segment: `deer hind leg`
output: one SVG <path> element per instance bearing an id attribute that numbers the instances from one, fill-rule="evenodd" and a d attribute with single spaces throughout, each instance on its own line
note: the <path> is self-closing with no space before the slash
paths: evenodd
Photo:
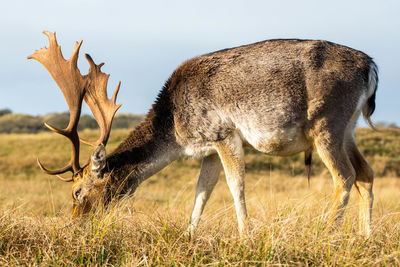
<path id="1" fill-rule="evenodd" d="M 360 232 L 366 235 L 366 236 L 370 236 L 371 231 L 370 227 L 371 225 L 372 209 L 374 197 L 372 192 L 374 176 L 372 170 L 358 149 L 353 139 L 347 143 L 347 148 L 350 159 L 356 173 L 355 186 L 359 199 L 359 226 Z"/>
<path id="2" fill-rule="evenodd" d="M 246 234 L 246 228 L 247 212 L 245 200 L 245 180 L 244 182 L 245 172 L 244 153 L 241 139 L 237 133 L 234 133 L 233 135 L 220 142 L 215 143 L 215 146 L 221 160 L 224 170 L 228 186 L 230 190 L 233 197 L 236 211 L 238 222 L 239 233 L 242 235 Z"/>
<path id="3" fill-rule="evenodd" d="M 196 193 L 194 206 L 191 217 L 189 225 L 189 232 L 192 236 L 200 220 L 201 215 L 208 200 L 218 180 L 222 167 L 220 160 L 217 154 L 214 154 L 203 158 L 199 177 L 196 189 Z"/>
<path id="4" fill-rule="evenodd" d="M 343 145 L 343 140 L 337 141 L 339 140 L 332 135 L 328 134 L 323 136 L 319 136 L 315 141 L 315 146 L 318 153 L 322 160 L 329 170 L 333 179 L 335 190 L 334 199 L 328 221 L 328 227 L 336 226 L 343 216 L 344 212 L 349 200 L 350 191 L 355 179 L 355 171 Z"/>

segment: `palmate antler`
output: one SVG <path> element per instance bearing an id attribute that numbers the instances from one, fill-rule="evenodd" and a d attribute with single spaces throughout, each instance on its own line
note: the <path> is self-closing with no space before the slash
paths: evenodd
<path id="1" fill-rule="evenodd" d="M 84 96 L 84 100 L 89 107 L 101 130 L 101 135 L 96 142 L 92 142 L 80 139 L 81 141 L 87 144 L 91 145 L 95 147 L 101 144 L 101 143 L 105 146 L 108 140 L 111 129 L 112 120 L 116 112 L 122 104 L 116 105 L 116 99 L 120 86 L 121 82 L 119 82 L 113 95 L 111 99 L 108 99 L 107 94 L 107 88 L 108 80 L 110 75 L 105 73 L 101 72 L 101 67 L 105 64 L 103 63 L 96 65 L 92 59 L 89 54 L 84 54 L 89 63 L 90 68 L 87 76 L 86 77 L 88 82 L 86 88 L 86 92 Z"/>
<path id="2" fill-rule="evenodd" d="M 49 48 L 43 48 L 29 56 L 28 59 L 35 59 L 42 63 L 52 76 L 62 91 L 68 105 L 70 112 L 70 120 L 68 126 L 64 129 L 58 129 L 46 123 L 45 124 L 49 129 L 66 137 L 72 142 L 72 153 L 70 162 L 64 167 L 58 170 L 53 171 L 46 169 L 38 158 L 37 162 L 42 171 L 51 175 L 56 175 L 64 181 L 71 181 L 74 179 L 64 179 L 57 175 L 70 171 L 76 174 L 80 172 L 81 168 L 79 162 L 79 153 L 80 141 L 77 129 L 83 98 L 92 112 L 101 130 L 101 136 L 96 142 L 82 141 L 93 146 L 101 144 L 106 145 L 110 133 L 112 121 L 115 113 L 121 105 L 116 105 L 115 103 L 120 84 L 120 82 L 112 98 L 108 100 L 107 93 L 107 86 L 109 75 L 101 72 L 100 68 L 104 63 L 96 65 L 88 54 L 85 54 L 90 66 L 89 73 L 83 76 L 77 67 L 78 56 L 82 41 L 76 43 L 71 56 L 68 60 L 65 60 L 61 52 L 61 48 L 57 43 L 55 33 L 44 31 L 49 40 Z"/>

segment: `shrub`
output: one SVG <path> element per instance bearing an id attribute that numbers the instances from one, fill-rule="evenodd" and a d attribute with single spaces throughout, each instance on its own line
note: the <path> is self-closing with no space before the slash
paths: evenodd
<path id="1" fill-rule="evenodd" d="M 9 109 L 1 109 L 0 112 L 0 117 L 8 114 L 11 114 L 13 112 Z"/>

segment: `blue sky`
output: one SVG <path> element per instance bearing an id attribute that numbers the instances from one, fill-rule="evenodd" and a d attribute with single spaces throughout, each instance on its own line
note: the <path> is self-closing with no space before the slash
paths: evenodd
<path id="1" fill-rule="evenodd" d="M 55 31 L 65 57 L 69 58 L 75 41 L 84 40 L 78 65 L 84 75 L 88 68 L 82 53 L 90 53 L 97 63 L 106 62 L 103 71 L 111 74 L 109 85 L 109 95 L 120 79 L 122 84 L 117 103 L 124 104 L 119 112 L 146 113 L 164 83 L 175 68 L 185 60 L 204 53 L 273 38 L 293 38 L 324 39 L 343 44 L 365 52 L 374 58 L 380 69 L 380 82 L 377 97 L 377 108 L 372 118 L 376 121 L 396 122 L 400 126 L 400 94 L 398 78 L 400 71 L 400 1 L 350 1 L 346 0 L 326 1 L 291 1 L 287 0 L 273 1 L 204 0 L 200 1 L 159 1 L 47 0 L 23 1 L 18 0 L 4 2 L 0 11 L 0 60 L 0 108 L 10 108 L 16 113 L 26 113 L 34 115 L 66 111 L 67 107 L 60 91 L 46 70 L 36 61 L 26 59 L 34 50 L 48 45 L 46 36 L 42 34 L 43 30 Z M 89 113 L 86 107 L 83 112 Z"/>

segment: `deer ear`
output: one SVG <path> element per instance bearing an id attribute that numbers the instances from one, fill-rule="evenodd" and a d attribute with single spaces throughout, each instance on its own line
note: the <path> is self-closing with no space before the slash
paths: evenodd
<path id="1" fill-rule="evenodd" d="M 100 174 L 101 170 L 105 167 L 106 161 L 106 153 L 105 146 L 102 144 L 100 144 L 95 150 L 92 155 L 91 158 L 92 165 L 91 169 L 93 173 L 98 174 Z"/>

